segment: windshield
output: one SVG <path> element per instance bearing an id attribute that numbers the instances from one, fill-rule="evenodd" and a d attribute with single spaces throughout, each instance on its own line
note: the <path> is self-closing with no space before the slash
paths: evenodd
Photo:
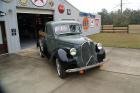
<path id="1" fill-rule="evenodd" d="M 81 32 L 81 25 L 77 24 L 66 24 L 62 25 L 59 25 L 55 27 L 55 32 L 57 35 L 66 34 L 80 34 Z"/>

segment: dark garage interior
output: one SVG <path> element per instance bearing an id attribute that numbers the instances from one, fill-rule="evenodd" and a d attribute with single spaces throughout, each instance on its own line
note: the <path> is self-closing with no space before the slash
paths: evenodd
<path id="1" fill-rule="evenodd" d="M 3 54 L 8 53 L 7 39 L 6 36 L 5 27 L 4 22 L 1 21 L 0 24 L 0 55 Z"/>
<path id="2" fill-rule="evenodd" d="M 20 40 L 20 44 L 22 49 L 28 48 L 32 46 L 36 46 L 37 44 L 37 43 L 39 36 L 39 31 L 44 31 L 45 25 L 46 22 L 53 21 L 53 15 L 41 14 L 31 14 L 19 13 L 17 14 L 18 24 L 19 32 Z"/>

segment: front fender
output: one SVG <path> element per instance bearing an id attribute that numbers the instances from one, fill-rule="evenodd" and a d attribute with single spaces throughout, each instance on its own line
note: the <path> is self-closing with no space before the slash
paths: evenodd
<path id="1" fill-rule="evenodd" d="M 51 56 L 51 59 L 50 60 L 54 59 L 52 58 L 57 58 L 62 62 L 69 62 L 70 60 L 69 59 L 71 58 L 67 55 L 70 55 L 68 53 L 69 49 L 67 48 L 60 48 L 62 49 L 58 49 L 53 52 Z"/>
<path id="2" fill-rule="evenodd" d="M 57 52 L 57 57 L 58 57 L 60 61 L 64 62 L 68 62 L 69 60 L 69 58 L 68 58 L 66 50 L 62 49 L 59 49 Z"/>

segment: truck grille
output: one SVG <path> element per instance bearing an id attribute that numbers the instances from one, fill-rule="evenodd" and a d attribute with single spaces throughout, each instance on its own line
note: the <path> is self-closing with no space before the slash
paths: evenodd
<path id="1" fill-rule="evenodd" d="M 86 66 L 91 65 L 95 63 L 94 59 L 95 61 L 95 51 L 94 44 L 91 42 L 84 42 L 86 43 L 82 44 L 81 49 L 81 55 L 84 67 L 85 66 L 88 65 Z"/>

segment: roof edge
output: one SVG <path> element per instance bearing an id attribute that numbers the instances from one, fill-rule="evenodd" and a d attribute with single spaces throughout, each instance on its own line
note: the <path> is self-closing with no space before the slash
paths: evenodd
<path id="1" fill-rule="evenodd" d="M 69 2 L 67 0 L 63 0 L 72 6 L 74 8 L 80 12 L 81 11 Z"/>

